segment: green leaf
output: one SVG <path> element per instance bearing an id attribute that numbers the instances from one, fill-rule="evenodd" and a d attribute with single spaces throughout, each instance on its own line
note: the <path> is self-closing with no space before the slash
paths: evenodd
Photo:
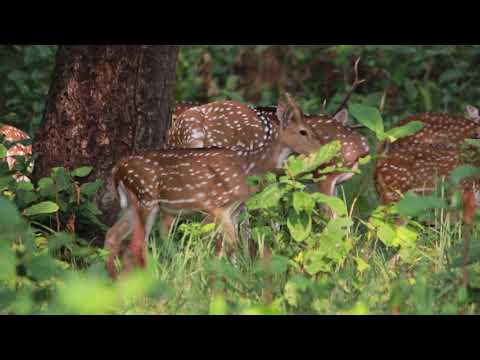
<path id="1" fill-rule="evenodd" d="M 209 313 L 209 315 L 226 315 L 228 310 L 228 307 L 226 301 L 224 297 L 220 295 L 215 295 L 217 296 L 214 296 L 210 304 Z"/>
<path id="2" fill-rule="evenodd" d="M 402 138 L 415 134 L 423 129 L 424 125 L 422 122 L 418 121 L 413 121 L 403 126 L 394 128 L 386 132 L 385 135 L 389 140 L 389 141 L 393 143 L 394 142 L 401 138 Z"/>
<path id="3" fill-rule="evenodd" d="M 313 197 L 309 194 L 304 192 L 298 192 L 298 191 L 293 193 L 293 202 L 292 200 L 293 207 L 299 214 L 301 211 L 305 211 L 308 215 L 311 215 L 313 211 L 315 205 L 315 201 Z"/>
<path id="4" fill-rule="evenodd" d="M 359 165 L 365 165 L 371 162 L 372 160 L 372 156 L 370 155 L 368 155 L 359 159 Z"/>
<path id="5" fill-rule="evenodd" d="M 480 168 L 475 167 L 467 165 L 463 165 L 458 167 L 452 172 L 451 176 L 452 182 L 456 185 L 457 185 L 466 178 L 474 176 L 479 176 L 480 174 Z"/>
<path id="6" fill-rule="evenodd" d="M 75 169 L 72 173 L 72 175 L 76 177 L 85 177 L 89 175 L 93 169 L 93 167 L 89 166 L 84 166 L 86 167 L 82 167 Z"/>
<path id="7" fill-rule="evenodd" d="M 293 239 L 298 242 L 302 242 L 308 238 L 311 233 L 312 229 L 312 220 L 310 216 L 304 212 L 298 213 L 295 211 L 291 211 L 287 219 L 287 226 Z"/>
<path id="8" fill-rule="evenodd" d="M 275 255 L 270 258 L 268 262 L 262 261 L 259 262 L 259 268 L 265 273 L 270 275 L 273 274 L 281 274 L 285 273 L 288 269 L 289 258 L 281 256 Z"/>
<path id="9" fill-rule="evenodd" d="M 103 282 L 94 277 L 87 277 L 73 276 L 73 275 L 65 281 L 65 285 L 59 288 L 58 302 L 68 313 L 75 314 L 107 314 L 112 312 L 116 305 L 117 299 L 114 289 L 108 286 Z"/>
<path id="10" fill-rule="evenodd" d="M 378 237 L 386 246 L 390 246 L 392 247 L 396 245 L 395 241 L 397 236 L 396 231 L 388 224 L 379 221 L 376 225 L 378 226 L 377 233 Z"/>
<path id="11" fill-rule="evenodd" d="M 38 196 L 35 192 L 31 191 L 28 191 L 18 190 L 16 196 L 17 194 L 17 203 L 21 209 L 37 201 L 38 200 Z"/>
<path id="12" fill-rule="evenodd" d="M 324 272 L 326 273 L 331 271 L 331 264 L 325 256 L 324 251 L 320 250 L 314 250 L 306 253 L 305 256 L 305 269 L 310 275 L 314 276 L 320 272 Z"/>
<path id="13" fill-rule="evenodd" d="M 7 176 L 0 177 L 0 189 L 9 188 L 11 187 L 14 182 L 14 179 L 12 178 L 13 177 L 9 175 Z"/>
<path id="14" fill-rule="evenodd" d="M 59 232 L 61 233 L 56 233 L 48 238 L 48 245 L 49 251 L 53 252 L 62 248 L 62 247 L 69 246 L 73 244 L 75 239 L 73 235 L 63 232 Z"/>
<path id="15" fill-rule="evenodd" d="M 277 308 L 273 306 L 255 305 L 257 306 L 252 306 L 248 308 L 247 308 L 240 313 L 240 315 L 255 316 L 255 315 L 260 316 L 267 316 L 280 315 L 281 311 Z"/>
<path id="16" fill-rule="evenodd" d="M 334 213 L 341 217 L 343 216 L 347 216 L 348 215 L 348 211 L 345 203 L 340 198 L 332 196 L 329 196 L 325 194 L 317 192 L 311 195 L 317 202 L 327 205 Z"/>
<path id="17" fill-rule="evenodd" d="M 202 226 L 201 231 L 203 233 L 209 233 L 213 231 L 214 229 L 215 231 L 215 223 L 208 223 L 210 224 L 206 224 Z"/>
<path id="18" fill-rule="evenodd" d="M 451 82 L 456 80 L 462 77 L 463 73 L 461 70 L 453 68 L 446 71 L 440 75 L 439 79 L 439 83 L 442 83 L 440 84 Z"/>
<path id="19" fill-rule="evenodd" d="M 439 209 L 448 207 L 445 200 L 434 196 L 428 196 L 422 197 L 410 192 L 408 192 L 405 196 L 397 205 L 397 209 L 399 214 L 405 216 L 417 216 L 423 213 L 427 210 L 432 209 Z"/>
<path id="20" fill-rule="evenodd" d="M 374 107 L 367 106 L 360 104 L 354 104 L 349 106 L 349 110 L 352 116 L 358 121 L 377 134 L 377 136 L 383 136 L 384 132 L 384 126 L 382 117 L 378 109 Z"/>
<path id="21" fill-rule="evenodd" d="M 17 293 L 13 290 L 1 287 L 0 288 L 0 310 L 4 309 L 17 300 Z"/>
<path id="22" fill-rule="evenodd" d="M 14 253 L 11 248 L 10 243 L 6 242 L 0 242 L 0 281 L 10 281 L 15 279 L 16 275 L 16 258 Z"/>
<path id="23" fill-rule="evenodd" d="M 370 265 L 364 260 L 360 257 L 355 257 L 355 260 L 357 265 L 357 269 L 359 273 L 363 273 L 366 270 L 370 268 Z"/>
<path id="24" fill-rule="evenodd" d="M 400 226 L 396 227 L 396 233 L 397 237 L 396 240 L 398 244 L 402 247 L 407 247 L 414 246 L 418 237 L 418 235 L 415 231 L 411 230 L 405 226 Z"/>
<path id="25" fill-rule="evenodd" d="M 8 152 L 8 149 L 2 144 L 0 144 L 0 159 L 2 159 L 6 157 Z"/>
<path id="26" fill-rule="evenodd" d="M 30 276 L 34 278 L 38 281 L 44 281 L 50 279 L 59 273 L 61 269 L 52 257 L 47 254 L 43 254 L 41 255 L 35 256 L 27 263 L 25 265 Z"/>
<path id="27" fill-rule="evenodd" d="M 289 190 L 282 186 L 281 188 L 279 184 L 272 184 L 267 186 L 263 191 L 252 196 L 247 202 L 247 206 L 249 210 L 276 208 L 278 205 L 281 199 Z"/>
<path id="28" fill-rule="evenodd" d="M 34 191 L 34 187 L 32 183 L 30 182 L 20 182 L 18 183 L 17 184 L 17 189 L 19 190 L 30 191 Z"/>
<path id="29" fill-rule="evenodd" d="M 45 178 L 41 178 L 38 182 L 38 190 L 41 190 L 53 185 L 54 183 L 52 178 L 48 177 L 43 177 Z"/>
<path id="30" fill-rule="evenodd" d="M 42 214 L 51 214 L 56 212 L 59 210 L 59 206 L 55 203 L 50 201 L 45 201 L 38 204 L 36 204 L 24 210 L 24 215 L 27 216 L 32 216 Z"/>
<path id="31" fill-rule="evenodd" d="M 24 230 L 27 228 L 24 218 L 19 214 L 18 210 L 13 203 L 6 199 L 0 196 L 0 241 L 5 240 L 10 240 L 14 238 Z M 12 236 L 12 238 L 9 237 Z"/>
<path id="32" fill-rule="evenodd" d="M 96 182 L 92 182 L 86 183 L 81 185 L 80 190 L 81 194 L 86 196 L 89 197 L 93 195 L 100 189 L 103 184 L 103 181 L 99 180 L 94 181 Z"/>
<path id="33" fill-rule="evenodd" d="M 39 180 L 37 190 L 41 196 L 45 198 L 48 197 L 53 197 L 55 194 L 55 189 L 53 179 L 49 177 L 46 177 Z"/>
<path id="34" fill-rule="evenodd" d="M 55 183 L 58 187 L 60 191 L 66 190 L 70 188 L 71 188 L 72 184 L 71 183 L 71 178 L 69 173 L 66 169 L 61 167 L 57 167 L 52 169 L 52 177 Z"/>
<path id="35" fill-rule="evenodd" d="M 432 110 L 433 106 L 432 101 L 432 97 L 431 93 L 428 88 L 424 86 L 420 86 L 419 89 L 424 101 L 424 103 L 425 111 L 429 112 Z"/>
<path id="36" fill-rule="evenodd" d="M 309 155 L 305 157 L 305 156 L 290 157 L 286 165 L 286 169 L 288 173 L 291 177 L 296 177 L 302 174 L 311 172 L 315 170 L 322 165 L 332 160 L 338 154 L 341 149 L 341 145 L 340 141 L 335 141 L 325 145 L 316 152 Z"/>

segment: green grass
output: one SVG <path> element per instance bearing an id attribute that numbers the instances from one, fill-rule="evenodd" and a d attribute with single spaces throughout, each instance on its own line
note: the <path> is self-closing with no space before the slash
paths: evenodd
<path id="1" fill-rule="evenodd" d="M 300 274 L 291 267 L 274 275 L 273 287 L 274 299 L 272 304 L 264 304 L 262 294 L 268 272 L 261 272 L 261 260 L 247 258 L 239 249 L 237 266 L 232 266 L 225 260 L 215 258 L 213 241 L 215 234 L 199 234 L 195 221 L 186 221 L 184 226 L 175 225 L 167 239 L 160 239 L 159 231 L 154 231 L 149 243 L 151 268 L 157 281 L 165 284 L 168 289 L 169 297 L 159 300 L 141 299 L 117 312 L 124 314 L 201 314 L 218 313 L 239 314 L 248 313 L 271 314 L 390 314 L 398 312 L 404 314 L 438 314 L 463 313 L 472 314 L 478 311 L 478 304 L 466 295 L 462 285 L 460 268 L 451 268 L 452 251 L 463 244 L 462 229 L 459 223 L 452 221 L 452 215 L 436 210 L 432 226 L 416 224 L 418 238 L 415 247 L 395 249 L 387 247 L 357 219 L 349 235 L 354 245 L 345 262 L 332 272 L 312 277 Z M 480 267 L 476 264 L 469 268 L 474 281 L 478 281 Z M 272 246 L 274 255 L 286 256 L 281 247 Z M 212 280 L 213 273 L 217 274 L 217 282 Z"/>

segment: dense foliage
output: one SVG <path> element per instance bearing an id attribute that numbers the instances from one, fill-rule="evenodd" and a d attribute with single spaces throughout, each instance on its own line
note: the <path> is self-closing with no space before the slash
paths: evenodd
<path id="1" fill-rule="evenodd" d="M 106 228 L 96 219 L 100 212 L 91 201 L 100 181 L 85 181 L 92 168 L 53 169 L 51 175 L 35 183 L 15 183 L 5 163 L 0 164 L 0 313 L 74 313 L 263 314 L 465 314 L 478 313 L 480 282 L 480 249 L 477 226 L 470 233 L 458 219 L 462 206 L 459 194 L 444 195 L 464 178 L 478 173 L 478 169 L 461 167 L 428 198 L 408 194 L 399 204 L 379 206 L 372 179 L 372 167 L 376 157 L 375 145 L 386 137 L 393 141 L 419 129 L 393 129 L 396 122 L 407 114 L 429 110 L 463 113 L 467 104 L 478 106 L 480 46 L 326 46 L 322 45 L 300 46 L 213 46 L 182 46 L 178 66 L 177 99 L 203 101 L 228 98 L 264 105 L 275 103 L 280 92 L 287 90 L 294 94 L 306 112 L 323 112 L 333 112 L 343 100 L 353 80 L 353 62 L 361 56 L 360 76 L 368 80 L 354 94 L 350 103 L 351 120 L 364 124 L 372 146 L 372 156 L 363 159 L 359 174 L 342 188 L 337 198 L 311 192 L 312 170 L 336 157 L 339 143 L 334 142 L 308 157 L 291 157 L 285 167 L 285 176 L 268 175 L 248 180 L 263 185 L 263 190 L 248 201 L 248 213 L 241 219 L 248 227 L 252 239 L 260 245 L 260 258 L 250 259 L 242 247 L 236 267 L 214 256 L 213 244 L 216 234 L 212 224 L 202 224 L 197 218 L 179 219 L 165 240 L 155 230 L 149 244 L 149 266 L 146 272 L 135 273 L 122 281 L 114 283 L 105 275 L 103 250 L 91 247 L 90 228 Z M 55 46 L 0 46 L 0 121 L 18 126 L 33 136 L 40 123 L 54 61 Z M 470 250 L 467 288 L 462 273 L 464 239 L 469 236 Z M 324 216 L 321 206 L 329 206 L 339 216 L 331 221 Z M 262 261 L 263 244 L 274 253 L 270 262 Z M 377 112 L 385 92 L 386 100 L 383 114 Z M 19 161 L 17 171 L 26 172 L 27 165 Z M 0 146 L 0 158 L 6 157 Z"/>

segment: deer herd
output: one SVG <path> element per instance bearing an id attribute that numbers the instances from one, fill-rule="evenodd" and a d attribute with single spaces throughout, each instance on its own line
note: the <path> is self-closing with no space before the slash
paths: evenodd
<path id="1" fill-rule="evenodd" d="M 285 94 L 276 106 L 264 107 L 249 106 L 235 101 L 218 101 L 206 104 L 178 102 L 172 114 L 172 122 L 164 149 L 152 151 L 124 158 L 112 170 L 113 191 L 117 194 L 124 214 L 106 233 L 105 248 L 110 252 L 106 267 L 113 278 L 118 276 L 116 262 L 120 257 L 125 273 L 136 267 L 145 267 L 146 244 L 158 214 L 160 218 L 161 231 L 164 235 L 177 215 L 195 212 L 204 213 L 207 221 L 214 222 L 222 228 L 225 253 L 232 261 L 239 241 L 235 220 L 247 199 L 258 190 L 247 184 L 246 177 L 279 170 L 291 154 L 309 154 L 318 150 L 324 145 L 336 140 L 341 142 L 340 154 L 344 167 L 352 169 L 351 173 L 340 172 L 327 174 L 316 185 L 316 191 L 335 197 L 337 186 L 353 177 L 360 159 L 371 153 L 367 139 L 348 125 L 349 113 L 344 107 L 334 115 L 306 115 L 290 94 Z M 436 178 L 449 175 L 461 162 L 460 149 L 465 139 L 480 139 L 480 117 L 477 109 L 469 105 L 466 116 L 456 116 L 443 113 L 424 113 L 411 116 L 398 124 L 403 125 L 415 120 L 423 122 L 424 126 L 420 132 L 391 144 L 384 143 L 379 146 L 379 155 L 374 174 L 375 185 L 381 202 L 386 204 L 398 201 L 408 191 L 427 194 L 433 190 Z M 15 156 L 31 156 L 31 147 L 17 144 L 9 148 L 6 160 L 11 169 L 15 164 Z M 4 125 L 0 129 L 6 140 L 13 143 L 28 139 L 28 135 L 12 126 Z M 478 204 L 479 180 L 464 183 L 465 188 L 474 194 Z M 30 180 L 20 174 L 15 176 L 17 181 Z M 124 240 L 131 236 L 131 240 L 124 247 Z"/>

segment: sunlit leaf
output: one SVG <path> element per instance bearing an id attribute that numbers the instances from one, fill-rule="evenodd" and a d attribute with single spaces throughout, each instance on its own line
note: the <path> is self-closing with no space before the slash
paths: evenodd
<path id="1" fill-rule="evenodd" d="M 422 122 L 418 121 L 413 121 L 403 126 L 394 128 L 386 132 L 386 137 L 391 141 L 389 142 L 394 142 L 402 138 L 415 134 L 423 129 L 424 125 Z"/>
<path id="2" fill-rule="evenodd" d="M 32 206 L 24 210 L 24 214 L 27 216 L 31 216 L 43 214 L 51 214 L 56 212 L 59 210 L 59 206 L 55 203 L 50 201 L 46 201 L 39 203 Z"/>
<path id="3" fill-rule="evenodd" d="M 312 220 L 310 216 L 304 212 L 298 213 L 295 211 L 291 211 L 288 216 L 287 221 L 287 226 L 294 240 L 298 242 L 302 242 L 307 239 L 310 234 L 312 230 Z"/>
<path id="4" fill-rule="evenodd" d="M 292 203 L 294 208 L 299 214 L 301 211 L 305 211 L 308 215 L 311 215 L 315 205 L 315 201 L 313 197 L 309 194 L 304 192 L 298 192 L 298 191 L 293 193 Z"/>
<path id="5" fill-rule="evenodd" d="M 377 108 L 360 104 L 352 104 L 349 108 L 351 115 L 356 118 L 356 120 L 377 134 L 377 136 L 384 136 L 384 126 L 382 116 Z"/>
<path id="6" fill-rule="evenodd" d="M 5 158 L 7 156 L 8 150 L 3 144 L 0 144 L 0 159 Z"/>
<path id="7" fill-rule="evenodd" d="M 82 167 L 75 169 L 72 173 L 72 175 L 76 177 L 85 177 L 89 175 L 93 169 L 93 167 L 89 166 L 84 166 L 86 167 Z"/>

